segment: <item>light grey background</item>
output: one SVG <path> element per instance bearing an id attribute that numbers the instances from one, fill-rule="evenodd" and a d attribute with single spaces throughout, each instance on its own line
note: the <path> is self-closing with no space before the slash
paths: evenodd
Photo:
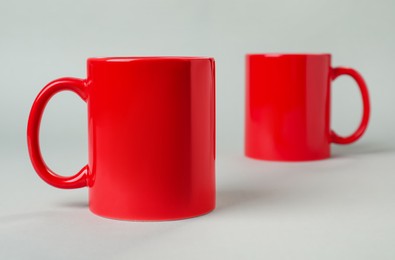
<path id="1" fill-rule="evenodd" d="M 395 112 L 395 0 L 364 1 L 358 0 L 208 1 L 169 0 L 165 1 L 17 0 L 0 2 L 0 173 L 2 179 L 0 189 L 0 258 L 82 259 L 86 258 L 107 259 L 156 259 L 160 258 L 221 259 L 395 259 L 395 194 L 394 190 Z M 28 113 L 35 96 L 46 83 L 61 76 L 85 77 L 85 58 L 99 56 L 130 56 L 135 55 L 199 55 L 215 57 L 217 66 L 217 145 L 218 206 L 216 211 L 204 217 L 183 221 L 154 223 L 117 222 L 96 217 L 87 210 L 87 190 L 61 191 L 46 185 L 35 174 L 28 159 L 25 136 Z M 322 162 L 287 164 L 254 161 L 243 158 L 244 68 L 244 55 L 250 52 L 328 52 L 333 54 L 333 65 L 350 66 L 360 71 L 367 81 L 371 95 L 372 115 L 368 131 L 358 143 L 345 147 L 334 147 L 334 158 Z M 41 139 L 43 153 L 49 167 L 68 176 L 87 162 L 87 138 L 86 105 L 72 93 L 61 93 L 49 103 L 42 122 Z M 359 122 L 362 108 L 359 91 L 350 78 L 337 79 L 333 86 L 332 126 L 341 134 L 351 133 Z"/>

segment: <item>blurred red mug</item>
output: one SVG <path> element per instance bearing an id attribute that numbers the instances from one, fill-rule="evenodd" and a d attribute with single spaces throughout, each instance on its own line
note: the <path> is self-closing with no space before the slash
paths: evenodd
<path id="1" fill-rule="evenodd" d="M 360 74 L 353 69 L 341 67 L 331 68 L 331 54 L 248 54 L 246 58 L 246 81 L 245 148 L 246 156 L 257 159 L 281 161 L 299 161 L 324 159 L 330 157 L 330 143 L 345 144 L 352 143 L 361 137 L 367 128 L 370 112 L 369 96 L 366 84 Z M 332 81 L 342 75 L 349 75 L 356 81 L 362 94 L 364 112 L 358 129 L 348 137 L 341 137 L 330 129 L 330 86 Z"/>
<path id="2" fill-rule="evenodd" d="M 189 57 L 114 57 L 112 58 L 90 58 L 87 62 L 87 79 L 63 78 L 51 82 L 40 92 L 34 102 L 30 113 L 27 130 L 29 154 L 35 170 L 44 181 L 56 187 L 67 189 L 89 186 L 89 206 L 92 212 L 105 217 L 129 220 L 169 220 L 187 218 L 204 214 L 213 210 L 215 206 L 215 64 L 213 58 Z M 50 98 L 59 91 L 73 91 L 87 103 L 88 113 L 89 163 L 76 174 L 70 177 L 60 176 L 47 167 L 41 155 L 39 144 L 39 128 L 44 109 Z"/>

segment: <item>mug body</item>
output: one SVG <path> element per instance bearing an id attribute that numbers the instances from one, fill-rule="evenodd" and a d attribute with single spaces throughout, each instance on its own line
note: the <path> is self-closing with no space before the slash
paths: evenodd
<path id="1" fill-rule="evenodd" d="M 87 85 L 88 89 L 89 171 L 88 185 L 90 198 L 89 207 L 96 214 L 110 218 L 136 220 L 167 220 L 187 218 L 207 213 L 214 209 L 215 205 L 215 67 L 213 58 L 175 57 L 128 57 L 115 58 L 96 58 L 88 59 L 88 70 Z"/>
<path id="2" fill-rule="evenodd" d="M 252 54 L 246 56 L 246 92 L 245 137 L 245 152 L 246 156 L 257 159 L 281 161 L 300 161 L 324 159 L 330 157 L 330 106 L 331 56 L 327 54 Z"/>

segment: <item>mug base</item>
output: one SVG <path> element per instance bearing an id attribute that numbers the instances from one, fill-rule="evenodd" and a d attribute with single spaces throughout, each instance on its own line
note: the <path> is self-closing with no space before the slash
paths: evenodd
<path id="1" fill-rule="evenodd" d="M 315 161 L 326 160 L 330 158 L 330 155 L 324 155 L 312 157 L 296 157 L 298 158 L 293 157 L 289 157 L 269 156 L 258 156 L 245 153 L 245 155 L 246 157 L 251 159 L 264 161 L 281 162 L 304 162 Z"/>
<path id="2" fill-rule="evenodd" d="M 149 216 L 144 217 L 138 216 L 123 216 L 112 214 L 105 214 L 97 212 L 90 207 L 89 206 L 90 211 L 94 214 L 100 217 L 106 218 L 107 219 L 123 221 L 140 222 L 157 222 L 170 221 L 174 221 L 188 219 L 203 216 L 208 214 L 214 211 L 215 207 L 213 207 L 207 210 L 199 212 L 196 212 L 188 214 L 182 214 L 175 216 L 167 216 L 163 217 L 159 216 Z"/>

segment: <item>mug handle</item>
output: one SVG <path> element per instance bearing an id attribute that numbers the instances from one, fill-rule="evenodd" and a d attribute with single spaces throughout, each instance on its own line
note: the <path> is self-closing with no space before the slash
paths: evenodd
<path id="1" fill-rule="evenodd" d="M 79 96 L 86 102 L 87 98 L 87 89 L 85 80 L 74 78 L 59 78 L 47 84 L 36 97 L 31 109 L 28 121 L 27 132 L 28 148 L 31 161 L 35 170 L 42 179 L 49 184 L 56 187 L 66 189 L 79 188 L 87 186 L 87 179 L 89 171 L 87 164 L 79 172 L 72 176 L 66 177 L 58 175 L 49 168 L 44 161 L 41 152 L 39 142 L 39 135 L 40 125 L 43 113 L 46 106 L 51 97 L 52 97 L 57 93 L 63 91 L 71 91 L 75 93 Z"/>
<path id="2" fill-rule="evenodd" d="M 363 106 L 363 115 L 359 126 L 357 130 L 352 134 L 346 137 L 343 137 L 336 134 L 332 129 L 331 134 L 331 142 L 338 144 L 349 144 L 356 141 L 363 135 L 367 128 L 370 116 L 370 104 L 369 95 L 368 91 L 367 86 L 362 76 L 355 70 L 351 68 L 341 67 L 332 68 L 332 81 L 338 77 L 342 75 L 347 75 L 352 77 L 356 82 L 359 87 L 362 96 Z"/>

